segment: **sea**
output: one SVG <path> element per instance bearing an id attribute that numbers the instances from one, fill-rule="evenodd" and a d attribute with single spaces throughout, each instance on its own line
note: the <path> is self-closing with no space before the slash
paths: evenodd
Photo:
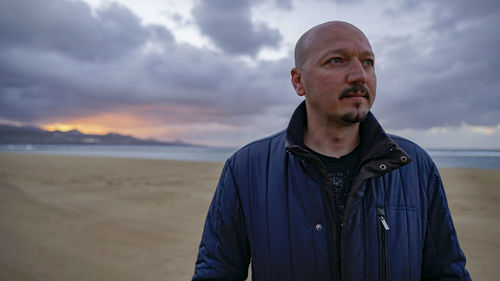
<path id="1" fill-rule="evenodd" d="M 233 154 L 239 148 L 235 147 L 180 146 L 142 145 L 50 145 L 2 144 L 0 147 L 0 152 L 26 153 L 39 154 L 84 156 L 101 157 L 135 158 L 140 159 L 159 159 L 212 162 L 223 162 Z M 500 150 L 479 150 L 471 149 L 467 150 L 461 149 L 426 149 L 426 150 L 439 168 L 467 168 L 490 169 L 500 169 Z"/>

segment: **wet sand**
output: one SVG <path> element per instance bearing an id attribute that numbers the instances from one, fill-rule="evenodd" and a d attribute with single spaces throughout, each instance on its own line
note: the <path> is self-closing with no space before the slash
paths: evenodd
<path id="1" fill-rule="evenodd" d="M 0 280 L 190 280 L 193 270 L 204 219 L 223 164 L 215 163 L 62 156 L 0 153 Z M 496 261 L 500 252 L 500 208 L 498 204 L 500 197 L 500 170 L 442 169 L 442 173 L 452 214 L 462 247 L 468 258 L 468 268 L 474 280 L 495 280 L 497 276 Z"/>

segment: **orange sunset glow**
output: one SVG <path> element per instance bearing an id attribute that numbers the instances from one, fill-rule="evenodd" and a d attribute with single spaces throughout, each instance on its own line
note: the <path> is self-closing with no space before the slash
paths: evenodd
<path id="1" fill-rule="evenodd" d="M 110 128 L 104 126 L 92 124 L 72 123 L 62 123 L 56 122 L 58 123 L 54 123 L 43 125 L 42 128 L 49 131 L 61 131 L 66 132 L 72 130 L 77 130 L 83 133 L 88 134 L 99 134 L 97 135 L 105 134 L 109 133 L 111 131 Z"/>
<path id="2" fill-rule="evenodd" d="M 129 113 L 104 113 L 96 115 L 66 120 L 62 122 L 57 122 L 40 125 L 42 128 L 49 131 L 54 131 L 58 130 L 64 132 L 72 130 L 77 130 L 85 134 L 95 134 L 99 135 L 111 133 L 116 133 L 135 136 L 141 138 L 146 138 L 153 137 L 155 133 L 159 133 L 156 127 L 151 125 L 151 122 L 145 119 Z M 161 133 L 166 133 L 163 129 Z"/>

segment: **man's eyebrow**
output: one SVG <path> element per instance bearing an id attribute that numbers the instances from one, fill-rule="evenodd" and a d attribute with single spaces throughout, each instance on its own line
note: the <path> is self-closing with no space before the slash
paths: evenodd
<path id="1" fill-rule="evenodd" d="M 321 61 L 322 60 L 329 56 L 333 54 L 346 55 L 347 55 L 353 52 L 349 49 L 345 48 L 337 48 L 339 49 L 334 49 L 326 51 L 321 57 Z M 373 52 L 368 50 L 366 50 L 362 52 L 361 55 L 365 57 L 375 57 Z"/>
<path id="2" fill-rule="evenodd" d="M 364 51 L 362 54 L 362 55 L 371 57 L 375 57 L 374 53 L 371 51 Z"/>

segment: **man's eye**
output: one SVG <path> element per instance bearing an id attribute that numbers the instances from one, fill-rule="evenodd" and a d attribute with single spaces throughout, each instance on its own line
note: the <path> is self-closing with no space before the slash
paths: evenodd
<path id="1" fill-rule="evenodd" d="M 338 63 L 342 63 L 343 61 L 343 59 L 338 57 L 330 59 L 330 61 L 328 62 L 336 64 Z"/>
<path id="2" fill-rule="evenodd" d="M 363 63 L 366 67 L 367 66 L 373 67 L 374 65 L 374 61 L 371 59 L 366 59 L 368 60 L 364 60 Z"/>

